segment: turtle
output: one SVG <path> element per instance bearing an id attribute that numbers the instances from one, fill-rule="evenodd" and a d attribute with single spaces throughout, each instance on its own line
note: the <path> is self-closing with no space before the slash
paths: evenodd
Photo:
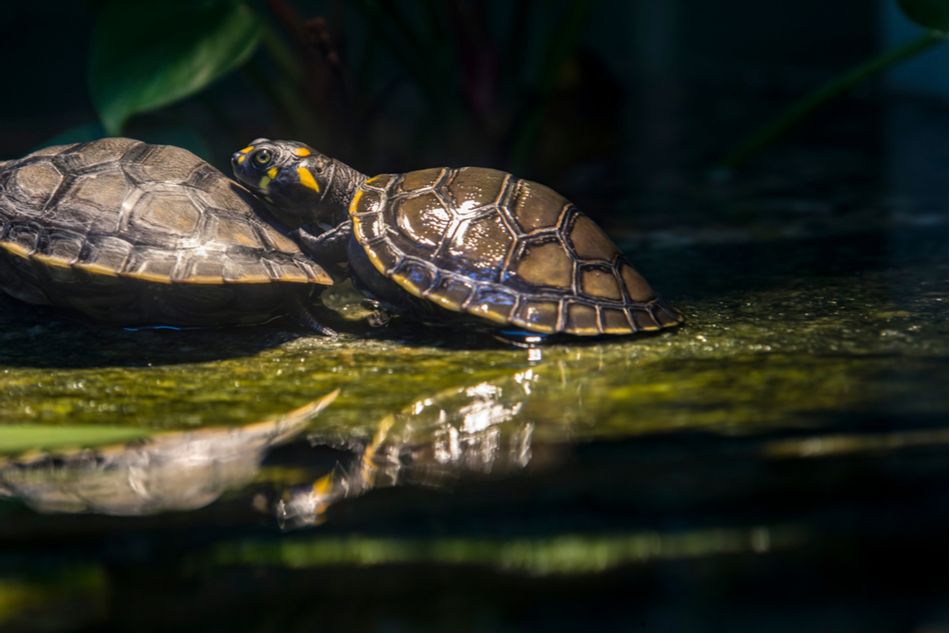
<path id="1" fill-rule="evenodd" d="M 336 390 L 294 410 L 241 426 L 216 427 L 162 432 L 123 443 L 94 447 L 65 447 L 49 450 L 35 450 L 8 458 L 0 456 L 0 499 L 15 498 L 42 513 L 92 513 L 123 516 L 149 515 L 170 511 L 192 510 L 207 506 L 228 491 L 245 487 L 259 476 L 261 463 L 269 450 L 297 439 L 317 415 L 333 402 L 340 392 Z"/>
<path id="2" fill-rule="evenodd" d="M 658 295 L 597 224 L 565 198 L 547 186 L 494 169 L 479 167 L 440 167 L 368 176 L 300 142 L 257 139 L 231 156 L 233 175 L 265 200 L 279 220 L 286 223 L 305 251 L 329 271 L 345 262 L 356 286 L 387 312 L 405 313 L 435 324 L 453 323 L 452 315 L 464 315 L 499 332 L 531 333 L 531 340 L 544 340 L 546 335 L 589 337 L 630 334 L 677 326 L 683 315 Z"/>
<path id="3" fill-rule="evenodd" d="M 187 150 L 174 146 L 149 144 L 129 138 L 105 138 L 89 142 L 48 147 L 19 159 L 0 163 L 0 289 L 20 300 L 75 310 L 91 319 L 128 325 L 212 326 L 258 323 L 308 304 L 313 296 L 334 280 L 269 218 L 266 206 L 239 184 Z"/>

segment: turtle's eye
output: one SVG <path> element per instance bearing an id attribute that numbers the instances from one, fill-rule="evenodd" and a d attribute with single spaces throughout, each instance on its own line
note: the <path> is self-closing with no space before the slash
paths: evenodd
<path id="1" fill-rule="evenodd" d="M 255 152 L 253 158 L 256 164 L 261 166 L 265 166 L 269 164 L 273 159 L 273 155 L 271 151 L 266 149 L 262 149 Z"/>

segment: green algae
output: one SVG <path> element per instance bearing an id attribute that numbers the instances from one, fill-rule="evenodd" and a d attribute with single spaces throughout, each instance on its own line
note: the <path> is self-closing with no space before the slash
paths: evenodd
<path id="1" fill-rule="evenodd" d="M 0 456 L 0 524 L 13 572 L 0 580 L 0 623 L 33 618 L 40 603 L 68 615 L 76 595 L 95 603 L 107 595 L 114 618 L 155 617 L 154 596 L 174 601 L 189 626 L 212 604 L 216 626 L 224 616 L 244 625 L 249 614 L 310 608 L 321 595 L 320 626 L 352 595 L 363 609 L 389 610 L 403 599 L 397 588 L 433 583 L 426 596 L 452 590 L 480 604 L 509 599 L 522 609 L 526 590 L 564 582 L 574 600 L 583 588 L 626 609 L 632 594 L 647 596 L 670 577 L 703 581 L 695 595 L 733 595 L 738 613 L 761 586 L 795 595 L 803 586 L 822 603 L 845 592 L 865 610 L 867 595 L 889 595 L 875 605 L 917 599 L 939 605 L 925 571 L 946 525 L 947 269 L 943 232 L 907 227 L 783 238 L 779 232 L 704 235 L 635 248 L 637 266 L 687 314 L 687 323 L 677 330 L 616 341 L 545 346 L 540 352 L 509 348 L 477 334 L 408 325 L 327 339 L 281 326 L 216 331 L 126 331 L 85 325 L 8 301 L 0 303 L 0 438 L 18 436 L 5 450 L 53 449 L 53 455 Z M 244 458 L 226 451 L 214 432 L 237 442 L 248 424 L 293 410 L 337 388 L 341 395 L 292 442 Z M 96 566 L 104 555 L 107 577 L 89 580 L 35 578 L 36 567 L 68 569 L 75 559 Z M 81 434 L 94 426 L 109 432 L 153 435 L 125 445 Z M 163 460 L 119 459 L 160 443 L 162 436 L 173 440 Z M 108 443 L 94 451 L 67 451 L 69 441 L 86 446 Z M 83 503 L 50 505 L 71 494 Z M 116 494 L 119 481 L 135 494 Z M 202 468 L 195 455 L 213 456 Z"/>
<path id="2" fill-rule="evenodd" d="M 929 266 L 919 261 L 933 240 L 915 231 L 925 248 L 890 257 L 885 266 L 829 268 L 821 264 L 827 241 L 804 239 L 770 245 L 789 264 L 786 269 L 749 270 L 738 255 L 725 260 L 720 249 L 695 244 L 679 266 L 669 266 L 656 284 L 673 286 L 677 305 L 687 314 L 687 324 L 676 331 L 593 344 L 553 345 L 534 353 L 505 347 L 486 337 L 412 327 L 330 339 L 275 327 L 214 331 L 129 331 L 98 328 L 53 317 L 42 321 L 30 308 L 6 301 L 0 357 L 0 426 L 23 429 L 107 427 L 152 431 L 243 424 L 294 408 L 336 388 L 342 396 L 320 420 L 314 433 L 364 442 L 374 435 L 381 420 L 423 401 L 440 400 L 441 411 L 461 411 L 478 388 L 492 385 L 502 406 L 519 407 L 512 424 L 532 422 L 536 438 L 553 441 L 593 437 L 615 437 L 675 428 L 702 428 L 735 434 L 778 425 L 813 425 L 837 413 L 873 412 L 900 415 L 939 413 L 946 405 L 947 346 L 945 268 L 933 244 Z M 840 238 L 835 247 L 839 257 L 859 257 L 868 235 Z M 660 270 L 675 254 L 663 247 L 640 250 L 647 268 Z M 694 266 L 705 272 L 698 280 Z"/>
<path id="3" fill-rule="evenodd" d="M 104 619 L 108 603 L 108 582 L 105 572 L 97 566 L 73 564 L 24 578 L 0 575 L 0 625 L 16 630 L 35 630 L 39 623 L 45 623 L 67 614 L 74 626 L 89 625 Z"/>
<path id="4" fill-rule="evenodd" d="M 757 527 L 742 529 L 707 529 L 668 534 L 650 533 L 615 535 L 560 535 L 548 538 L 496 540 L 471 538 L 463 539 L 436 538 L 424 540 L 368 538 L 364 537 L 287 539 L 277 542 L 246 541 L 220 544 L 206 555 L 204 562 L 224 566 L 279 566 L 289 568 L 328 567 L 341 565 L 370 566 L 415 563 L 458 565 L 483 565 L 536 576 L 599 573 L 624 565 L 660 560 L 678 560 L 746 552 L 764 552 L 777 548 L 788 548 L 804 538 L 792 528 L 782 526 L 776 530 Z"/>

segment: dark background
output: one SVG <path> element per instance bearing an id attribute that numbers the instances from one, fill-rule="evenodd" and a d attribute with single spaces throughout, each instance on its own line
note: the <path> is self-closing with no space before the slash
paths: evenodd
<path id="1" fill-rule="evenodd" d="M 367 173 L 470 164 L 504 168 L 551 185 L 608 228 L 626 248 L 636 246 L 640 228 L 654 245 L 651 277 L 688 312 L 690 332 L 730 341 L 726 326 L 753 320 L 781 333 L 836 312 L 830 298 L 848 306 L 848 291 L 879 270 L 895 270 L 881 296 L 946 298 L 947 120 L 947 44 L 857 86 L 730 173 L 719 167 L 719 160 L 746 135 L 798 98 L 856 64 L 921 35 L 923 29 L 906 19 L 892 0 L 753 0 L 319 2 L 249 2 L 305 73 L 288 84 L 265 46 L 247 64 L 185 100 L 132 118 L 122 132 L 130 137 L 185 146 L 225 169 L 229 154 L 257 136 L 301 139 Z M 590 630 L 594 621 L 611 630 L 946 630 L 946 441 L 817 460 L 762 461 L 759 438 L 672 429 L 667 433 L 561 446 L 570 464 L 548 475 L 527 474 L 440 491 L 403 489 L 363 497 L 327 526 L 301 536 L 396 535 L 424 541 L 448 535 L 544 535 L 696 526 L 800 523 L 819 535 L 802 549 L 622 566 L 608 573 L 534 579 L 466 565 L 326 566 L 305 570 L 249 564 L 203 570 L 189 556 L 197 549 L 243 533 L 286 543 L 273 524 L 249 518 L 251 490 L 196 513 L 162 515 L 133 523 L 101 517 L 8 513 L 0 523 L 0 576 L 41 576 L 47 602 L 29 611 L 19 630 L 53 630 L 65 621 L 72 629 L 105 630 L 423 630 L 543 630 Z M 4 98 L 0 103 L 0 159 L 17 157 L 44 145 L 103 136 L 89 90 L 88 61 L 100 2 L 25 2 L 6 5 L 0 23 Z M 913 359 L 909 342 L 886 358 L 896 372 L 890 383 L 915 384 L 927 415 L 907 414 L 913 404 L 810 423 L 830 434 L 945 429 L 946 409 L 930 411 L 934 385 L 945 384 L 945 327 L 918 374 L 901 368 Z M 870 299 L 853 309 L 860 315 L 812 348 L 830 363 L 847 356 L 859 363 L 873 352 L 835 347 L 875 312 L 906 303 Z M 100 561 L 105 579 L 84 593 L 82 578 L 55 579 L 57 563 Z M 47 334 L 53 362 L 88 331 L 65 329 L 60 338 Z M 310 446 L 298 447 L 310 468 L 332 467 L 336 452 L 317 461 Z M 42 361 L 10 343 L 12 366 Z M 776 289 L 790 304 L 764 304 L 764 290 Z M 774 437 L 802 432 L 798 420 L 785 421 Z M 908 260 L 926 281 L 916 286 L 907 279 Z M 54 600 L 57 581 L 67 588 L 65 607 Z M 817 297 L 822 303 L 798 309 L 796 297 Z M 286 451 L 274 463 L 295 463 Z"/>
<path id="2" fill-rule="evenodd" d="M 224 168 L 228 154 L 258 136 L 301 139 L 369 173 L 406 170 L 440 164 L 495 166 L 549 183 L 604 222 L 630 206 L 617 201 L 644 191 L 681 189 L 703 181 L 729 148 L 786 105 L 854 64 L 920 35 L 924 30 L 904 17 L 893 0 L 804 0 L 788 3 L 765 3 L 748 0 L 710 3 L 692 0 L 650 1 L 318 2 L 274 0 L 250 4 L 305 72 L 299 81 L 286 81 L 267 46 L 260 46 L 251 61 L 191 98 L 133 118 L 122 133 L 149 141 L 181 144 Z M 89 93 L 89 55 L 100 2 L 34 2 L 8 7 L 0 24 L 6 97 L 0 105 L 0 157 L 12 158 L 49 143 L 103 136 Z M 870 144 L 895 142 L 889 104 L 913 102 L 938 113 L 946 107 L 947 46 L 938 49 L 861 85 L 847 97 L 825 108 L 783 140 L 786 145 L 808 137 L 834 150 L 860 136 Z M 946 126 L 914 142 L 922 155 L 943 144 Z M 140 19 L 150 20 L 145 4 Z"/>

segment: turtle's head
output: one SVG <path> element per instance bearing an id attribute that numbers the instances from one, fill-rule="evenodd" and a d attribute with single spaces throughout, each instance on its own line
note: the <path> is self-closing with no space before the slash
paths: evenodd
<path id="1" fill-rule="evenodd" d="M 309 223 L 322 224 L 335 224 L 345 217 L 349 197 L 343 198 L 341 186 L 352 194 L 352 188 L 346 181 L 353 170 L 299 142 L 258 139 L 232 155 L 231 162 L 235 178 L 269 203 L 282 220 L 297 225 Z"/>

